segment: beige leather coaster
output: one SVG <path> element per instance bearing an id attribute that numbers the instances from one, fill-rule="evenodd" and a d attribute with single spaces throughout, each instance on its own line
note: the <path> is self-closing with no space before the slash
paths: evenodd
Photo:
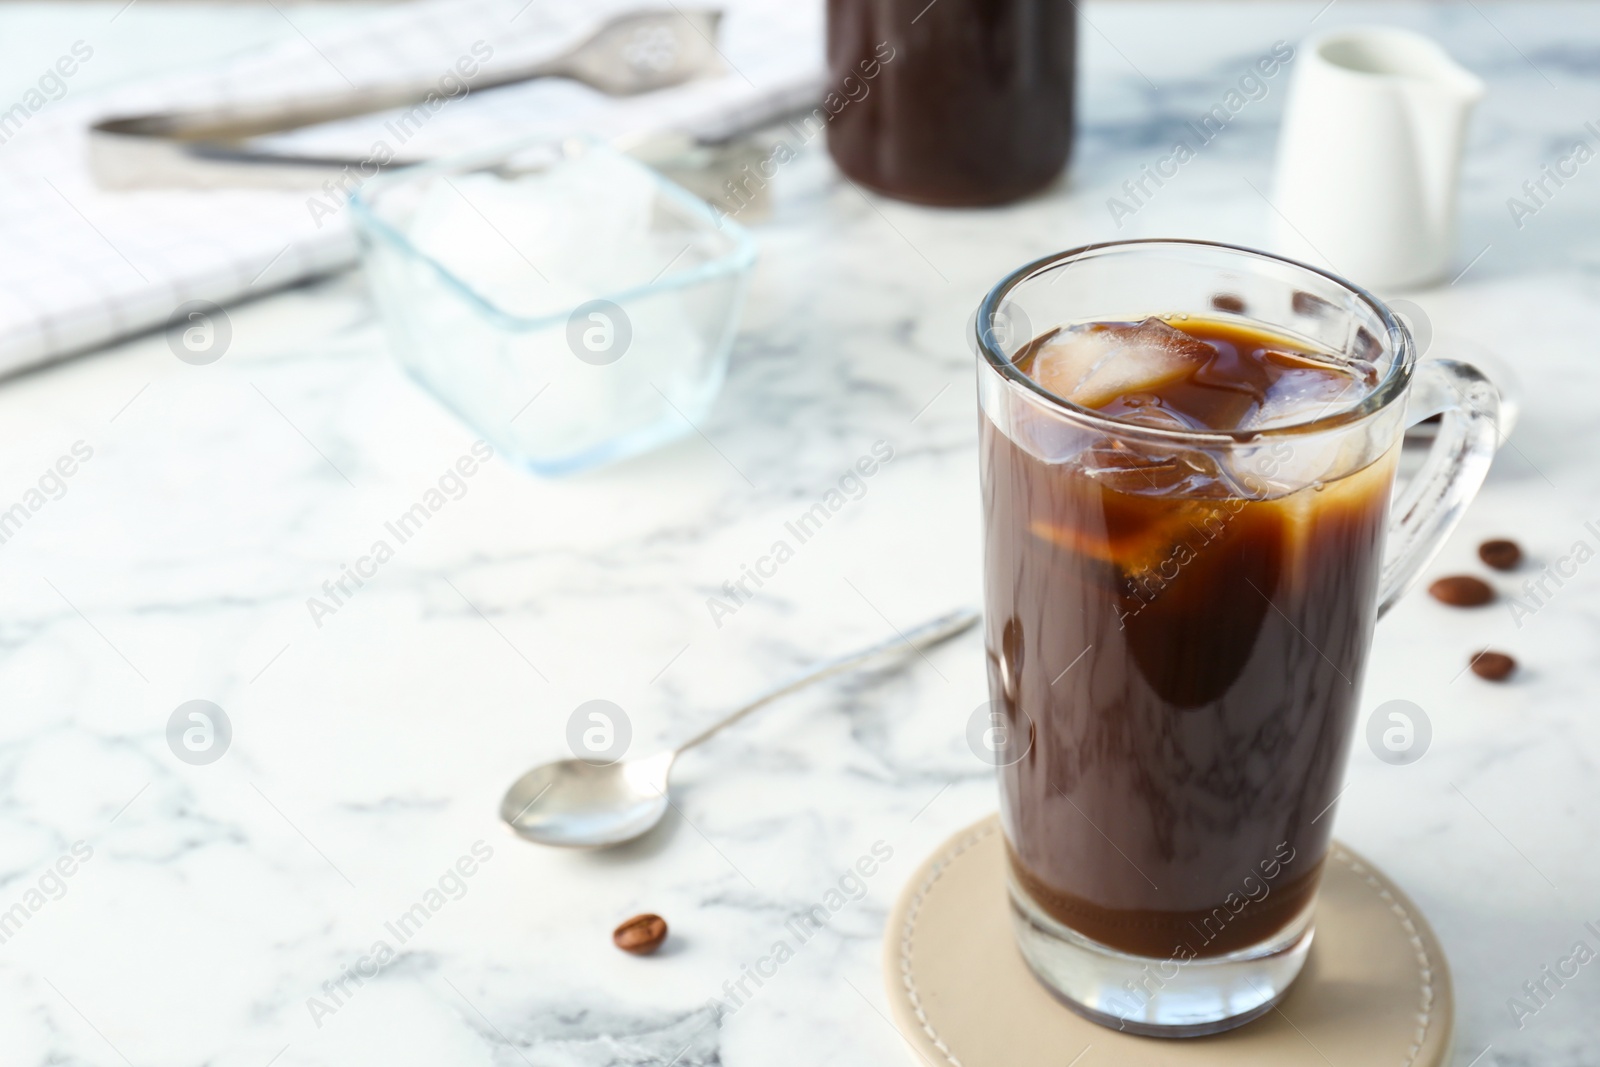
<path id="1" fill-rule="evenodd" d="M 889 920 L 884 945 L 885 978 L 895 1022 L 922 1062 L 937 1067 L 1096 1067 L 1125 1064 L 1146 1067 L 1241 1067 L 1294 1064 L 1364 1067 L 1438 1067 L 1448 1059 L 1453 1025 L 1453 999 L 1446 960 L 1432 931 L 1410 900 L 1370 864 L 1335 841 L 1316 910 L 1316 936 L 1303 971 L 1278 1008 L 1237 1030 L 1210 1037 L 1185 1039 L 1137 1038 L 1086 1021 L 1061 1004 L 1035 978 L 1014 944 L 1004 874 L 1005 853 L 997 815 L 990 817 L 950 838 L 921 865 L 902 890 Z"/>

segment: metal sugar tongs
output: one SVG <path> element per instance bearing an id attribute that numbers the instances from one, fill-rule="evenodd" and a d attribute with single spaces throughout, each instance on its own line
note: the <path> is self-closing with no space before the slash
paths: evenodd
<path id="1" fill-rule="evenodd" d="M 216 108 L 162 112 L 111 118 L 92 125 L 89 138 L 90 168 L 99 186 L 109 189 L 165 187 L 243 187 L 312 188 L 351 167 L 372 166 L 371 160 L 285 154 L 246 147 L 248 139 L 395 108 L 421 104 L 440 91 L 437 78 Z M 626 12 L 607 21 L 588 37 L 559 55 L 466 82 L 471 92 L 547 77 L 567 77 L 611 95 L 633 95 L 673 86 L 721 69 L 715 41 L 721 17 L 719 9 Z M 384 166 L 402 166 L 422 159 L 384 160 Z"/>

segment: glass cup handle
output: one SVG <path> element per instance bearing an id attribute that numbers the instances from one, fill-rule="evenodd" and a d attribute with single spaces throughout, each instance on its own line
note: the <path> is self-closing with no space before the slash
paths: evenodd
<path id="1" fill-rule="evenodd" d="M 1497 448 L 1499 395 L 1494 385 L 1471 364 L 1442 359 L 1419 362 L 1410 388 L 1406 418 L 1407 427 L 1439 413 L 1443 417 L 1426 462 L 1395 502 L 1380 582 L 1378 613 L 1380 618 L 1410 589 L 1425 566 L 1433 559 L 1482 484 Z"/>

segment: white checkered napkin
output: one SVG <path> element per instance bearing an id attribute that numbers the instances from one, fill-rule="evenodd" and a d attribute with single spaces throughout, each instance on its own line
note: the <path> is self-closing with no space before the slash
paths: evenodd
<path id="1" fill-rule="evenodd" d="M 558 54 L 612 15 L 652 5 L 649 0 L 422 0 L 234 60 L 215 69 L 47 104 L 0 145 L 0 374 L 7 374 L 164 324 L 179 304 L 195 299 L 224 304 L 352 263 L 356 246 L 345 212 L 314 219 L 307 200 L 315 192 L 250 189 L 105 191 L 95 186 L 87 166 L 86 129 L 97 118 L 179 108 L 186 109 L 442 75 L 481 41 L 494 50 L 483 72 Z M 404 145 L 404 154 L 433 156 L 527 135 L 564 136 L 581 132 L 610 137 L 716 125 L 732 114 L 754 117 L 788 110 L 817 95 L 822 78 L 821 15 L 819 0 L 696 0 L 725 11 L 719 45 L 728 69 L 719 76 L 636 97 L 612 98 L 563 79 L 545 79 L 452 100 Z M 273 146 L 362 158 L 384 133 L 385 114 L 273 138 Z"/>

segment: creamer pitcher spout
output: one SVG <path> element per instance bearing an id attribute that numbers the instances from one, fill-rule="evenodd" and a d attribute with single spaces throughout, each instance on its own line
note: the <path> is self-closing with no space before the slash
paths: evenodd
<path id="1" fill-rule="evenodd" d="M 1458 64 L 1431 41 L 1427 53 L 1413 75 L 1398 78 L 1397 88 L 1411 113 L 1426 208 L 1430 214 L 1430 222 L 1448 254 L 1453 243 L 1458 180 L 1468 121 L 1474 108 L 1485 92 L 1484 81 Z"/>

